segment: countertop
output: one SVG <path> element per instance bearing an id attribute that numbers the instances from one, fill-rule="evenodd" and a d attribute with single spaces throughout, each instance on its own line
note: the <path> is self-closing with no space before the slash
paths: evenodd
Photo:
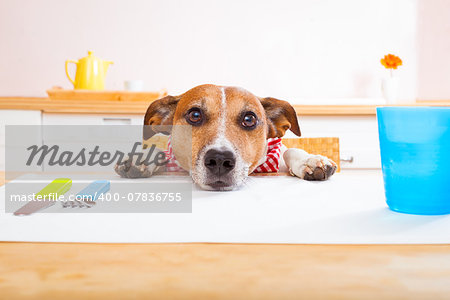
<path id="1" fill-rule="evenodd" d="M 144 101 L 86 101 L 64 100 L 57 100 L 46 98 L 14 97 L 0 97 L 0 109 L 27 110 L 40 110 L 47 113 L 64 113 L 103 114 L 144 114 L 149 104 Z M 377 105 L 301 105 L 295 104 L 294 107 L 299 115 L 371 115 L 375 117 Z M 403 106 L 450 106 L 450 100 L 448 101 L 419 101 L 415 103 L 411 103 L 399 104 Z"/>

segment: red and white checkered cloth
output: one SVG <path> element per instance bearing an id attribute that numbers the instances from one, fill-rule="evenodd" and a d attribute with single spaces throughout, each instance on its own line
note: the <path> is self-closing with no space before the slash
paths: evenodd
<path id="1" fill-rule="evenodd" d="M 279 163 L 281 155 L 281 151 L 282 145 L 281 138 L 271 138 L 267 140 L 268 144 L 268 148 L 265 162 L 258 166 L 253 172 L 254 173 L 265 173 L 278 172 L 279 168 Z"/>
<path id="2" fill-rule="evenodd" d="M 252 173 L 265 173 L 278 172 L 279 168 L 279 163 L 281 155 L 281 149 L 282 145 L 281 138 L 271 138 L 267 140 L 268 146 L 266 158 L 265 162 L 257 167 Z M 179 166 L 173 152 L 171 145 L 171 141 L 169 136 L 168 145 L 168 149 L 164 151 L 167 160 L 166 169 L 167 172 L 180 172 L 185 170 Z"/>
<path id="3" fill-rule="evenodd" d="M 167 144 L 168 149 L 164 151 L 166 158 L 167 162 L 166 165 L 166 172 L 180 172 L 185 171 L 184 169 L 179 166 L 177 161 L 173 153 L 173 149 L 171 145 L 171 139 L 169 136 L 168 142 L 168 146 Z"/>

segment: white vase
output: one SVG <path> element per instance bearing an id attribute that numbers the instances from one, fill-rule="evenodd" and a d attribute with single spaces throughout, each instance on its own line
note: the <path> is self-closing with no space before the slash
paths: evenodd
<path id="1" fill-rule="evenodd" d="M 398 77 L 387 77 L 389 78 L 384 78 L 382 81 L 382 90 L 383 96 L 388 104 L 394 104 L 398 102 L 398 85 L 399 81 Z"/>

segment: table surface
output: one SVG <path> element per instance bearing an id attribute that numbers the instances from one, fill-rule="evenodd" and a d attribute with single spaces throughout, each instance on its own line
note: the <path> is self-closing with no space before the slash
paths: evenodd
<path id="1" fill-rule="evenodd" d="M 249 299 L 318 298 L 341 299 L 450 299 L 450 245 L 275 245 L 217 244 L 83 244 L 51 243 L 18 243 L 0 242 L 0 295 L 5 299 L 59 299 L 101 298 L 120 299 L 134 298 L 211 299 L 225 299 L 242 298 Z M 4 174 L 0 174 L 0 185 L 4 183 Z"/>

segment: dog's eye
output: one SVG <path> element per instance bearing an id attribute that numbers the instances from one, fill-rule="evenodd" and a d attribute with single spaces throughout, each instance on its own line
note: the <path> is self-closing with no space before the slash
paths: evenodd
<path id="1" fill-rule="evenodd" d="M 203 119 L 203 115 L 200 109 L 198 108 L 193 108 L 189 110 L 186 116 L 186 120 L 189 124 L 194 125 L 199 125 L 202 123 Z"/>
<path id="2" fill-rule="evenodd" d="M 256 126 L 257 122 L 257 119 L 254 113 L 250 112 L 249 112 L 245 114 L 242 120 L 241 125 L 246 129 L 252 129 Z"/>

